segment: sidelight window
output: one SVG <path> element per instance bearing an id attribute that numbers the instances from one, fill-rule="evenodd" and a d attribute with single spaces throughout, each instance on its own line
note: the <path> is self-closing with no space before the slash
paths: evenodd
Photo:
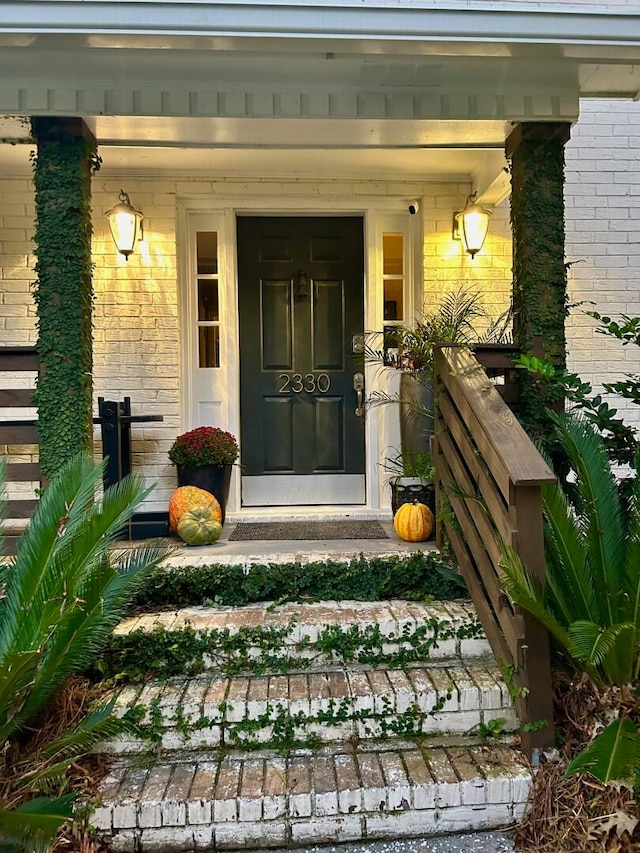
<path id="1" fill-rule="evenodd" d="M 384 336 L 384 361 L 390 365 L 395 365 L 399 357 L 396 332 L 396 327 L 403 324 L 405 320 L 406 308 L 407 278 L 406 247 L 406 236 L 404 232 L 382 231 L 382 279 Z"/>
<path id="2" fill-rule="evenodd" d="M 219 292 L 218 247 L 218 234 L 214 231 L 197 231 L 196 236 L 196 286 L 198 354 L 198 363 L 200 368 L 220 368 L 220 315 Z"/>
<path id="3" fill-rule="evenodd" d="M 403 233 L 383 233 L 383 271 L 384 321 L 404 321 L 405 270 L 404 239 Z"/>

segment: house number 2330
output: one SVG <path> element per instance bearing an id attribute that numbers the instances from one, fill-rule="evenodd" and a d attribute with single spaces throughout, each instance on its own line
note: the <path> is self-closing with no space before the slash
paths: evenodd
<path id="1" fill-rule="evenodd" d="M 305 374 L 295 373 L 291 374 L 281 373 L 278 378 L 282 383 L 279 389 L 279 393 L 302 393 L 300 392 L 313 393 L 317 392 L 324 394 L 330 390 L 331 384 L 331 380 L 328 374 L 324 373 L 317 374 L 309 373 Z"/>

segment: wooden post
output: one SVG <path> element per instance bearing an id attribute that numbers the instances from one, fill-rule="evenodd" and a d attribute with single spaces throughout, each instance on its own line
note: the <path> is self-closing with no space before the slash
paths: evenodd
<path id="1" fill-rule="evenodd" d="M 551 686 L 551 675 L 549 637 L 547 630 L 529 612 L 523 611 L 524 637 L 520 652 L 521 659 L 517 663 L 525 677 L 522 685 L 527 691 L 518 701 L 521 718 L 534 725 L 546 721 L 547 725 L 539 730 L 522 732 L 523 746 L 529 754 L 535 756 L 536 751 L 554 746 L 554 716 Z M 517 534 L 517 553 L 544 588 L 546 577 L 541 490 L 540 486 L 516 486 L 513 490 L 512 516 Z"/>

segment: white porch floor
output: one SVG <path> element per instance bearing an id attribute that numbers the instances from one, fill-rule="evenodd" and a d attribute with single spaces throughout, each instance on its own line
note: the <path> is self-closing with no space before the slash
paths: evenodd
<path id="1" fill-rule="evenodd" d="M 412 543 L 401 540 L 394 531 L 392 522 L 379 522 L 389 537 L 385 539 L 313 540 L 273 540 L 229 541 L 229 537 L 235 528 L 235 522 L 226 521 L 220 540 L 212 545 L 191 547 L 185 545 L 175 538 L 177 552 L 167 560 L 167 564 L 177 566 L 213 563 L 253 563 L 273 562 L 277 563 L 300 562 L 312 562 L 322 560 L 344 560 L 361 555 L 401 555 L 412 552 L 436 550 L 435 540 Z"/>

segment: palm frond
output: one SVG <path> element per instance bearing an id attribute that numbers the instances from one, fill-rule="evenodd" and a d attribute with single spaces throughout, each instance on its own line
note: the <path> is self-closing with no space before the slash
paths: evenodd
<path id="1" fill-rule="evenodd" d="M 576 511 L 588 546 L 589 562 L 594 587 L 598 590 L 603 621 L 613 625 L 620 620 L 617 610 L 624 592 L 624 556 L 626 531 L 621 508 L 620 499 L 607 454 L 601 437 L 586 418 L 576 414 L 567 417 L 553 416 L 557 430 L 577 477 L 576 487 L 574 491 Z"/>
<path id="2" fill-rule="evenodd" d="M 35 514 L 29 527 L 20 541 L 7 592 L 10 601 L 18 597 L 10 595 L 14 586 L 22 592 L 18 602 L 47 603 L 59 594 L 61 585 L 60 574 L 55 565 L 56 557 L 65 561 L 64 584 L 73 589 L 77 579 L 86 575 L 85 567 L 94 559 L 100 559 L 139 505 L 148 495 L 151 489 L 145 487 L 141 478 L 129 476 L 104 493 L 101 501 L 95 501 L 95 489 L 102 476 L 102 466 L 96 466 L 86 455 L 82 455 L 68 465 L 45 491 L 39 511 Z"/>
<path id="3" fill-rule="evenodd" d="M 622 717 L 612 723 L 579 755 L 567 767 L 566 774 L 571 775 L 578 772 L 588 772 L 604 783 L 619 781 L 635 784 L 640 766 L 640 737 L 634 723 L 627 717 Z"/>
<path id="4" fill-rule="evenodd" d="M 482 333 L 475 336 L 475 343 L 513 343 L 513 306 L 511 305 L 496 317 L 490 319 L 487 329 Z"/>
<path id="5" fill-rule="evenodd" d="M 40 514 L 36 514 L 24 537 L 3 599 L 5 619 L 0 634 L 0 660 L 4 649 L 10 648 L 14 651 L 40 649 L 40 664 L 35 681 L 26 702 L 15 715 L 14 723 L 20 725 L 34 712 L 70 674 L 86 667 L 104 645 L 134 591 L 136 578 L 145 574 L 157 565 L 167 554 L 167 548 L 146 548 L 122 563 L 124 571 L 119 572 L 110 567 L 108 550 L 122 526 L 149 492 L 139 478 L 129 477 L 105 493 L 102 500 L 96 503 L 93 496 L 102 469 L 82 455 L 48 487 L 53 496 Z M 63 504 L 67 511 L 65 521 L 54 526 L 51 519 Z M 30 559 L 36 564 L 37 570 L 33 570 Z"/>
<path id="6" fill-rule="evenodd" d="M 534 615 L 540 623 L 544 625 L 563 647 L 567 649 L 569 642 L 569 635 L 545 602 L 545 593 L 542 585 L 532 572 L 530 572 L 514 549 L 504 546 L 500 562 L 501 575 L 500 580 L 503 587 L 513 602 Z"/>
<path id="7" fill-rule="evenodd" d="M 0 746 L 19 728 L 22 709 L 28 698 L 28 694 L 35 680 L 40 658 L 38 650 L 33 652 L 7 653 L 0 657 Z"/>
<path id="8" fill-rule="evenodd" d="M 91 751 L 97 744 L 135 730 L 134 725 L 124 717 L 113 716 L 114 700 L 94 709 L 76 725 L 65 731 L 58 737 L 42 746 L 37 752 L 31 753 L 26 758 L 31 769 L 23 772 L 17 788 L 34 788 L 52 779 L 56 779 L 67 771 L 70 762 Z"/>
<path id="9" fill-rule="evenodd" d="M 547 582 L 550 605 L 558 617 L 567 625 L 579 618 L 600 622 L 601 607 L 588 564 L 588 549 L 579 524 L 564 493 L 558 483 L 542 488 L 542 493 L 545 521 L 545 551 L 547 562 Z"/>
<path id="10" fill-rule="evenodd" d="M 68 676 L 86 670 L 105 646 L 113 630 L 123 616 L 127 606 L 144 578 L 165 559 L 172 549 L 161 544 L 126 550 L 116 555 L 119 565 L 114 567 L 114 554 L 102 555 L 100 560 L 87 569 L 87 577 L 75 592 L 70 590 L 70 598 L 55 616 L 55 622 L 49 630 L 47 640 L 42 649 L 40 666 L 29 696 L 20 712 L 20 719 L 27 720 L 55 691 Z"/>
<path id="11" fill-rule="evenodd" d="M 628 618 L 635 626 L 631 646 L 636 650 L 635 667 L 633 675 L 633 681 L 637 681 L 640 676 L 640 623 L 640 477 L 636 476 L 633 481 L 633 486 L 627 513 L 627 539 L 624 566 L 624 579 L 628 609 Z M 640 445 L 636 457 L 636 471 L 640 471 Z"/>
<path id="12" fill-rule="evenodd" d="M 76 529 L 80 527 L 93 500 L 96 486 L 101 476 L 101 468 L 95 465 L 86 454 L 80 454 L 69 462 L 45 490 L 29 526 L 19 541 L 16 555 L 6 581 L 3 631 L 0 636 L 0 651 L 13 644 L 20 632 L 24 638 L 39 628 L 41 613 L 58 593 L 61 583 L 60 574 L 51 571 L 52 559 L 58 550 L 66 546 L 63 533 L 71 539 Z M 27 643 L 22 649 L 30 648 Z"/>
<path id="13" fill-rule="evenodd" d="M 60 827 L 71 815 L 75 794 L 67 794 L 57 798 L 40 797 L 30 800 L 11 810 L 0 809 L 0 843 L 4 840 L 15 845 L 16 850 L 27 850 L 31 853 L 44 853 L 50 849 Z"/>
<path id="14" fill-rule="evenodd" d="M 570 645 L 568 650 L 573 657 L 589 665 L 602 669 L 608 682 L 622 685 L 630 682 L 633 676 L 634 646 L 633 648 L 634 628 L 633 623 L 624 623 L 605 627 L 580 619 L 569 626 Z"/>
<path id="15" fill-rule="evenodd" d="M 133 548 L 111 548 L 110 553 L 111 562 L 120 575 L 131 577 L 133 583 L 142 582 L 143 578 L 138 574 L 142 571 L 155 568 L 180 550 L 177 546 L 162 540 L 149 540 Z"/>
<path id="16" fill-rule="evenodd" d="M 426 312 L 419 322 L 426 325 L 432 323 L 437 343 L 469 343 L 475 338 L 476 334 L 473 321 L 486 317 L 486 313 L 482 307 L 482 294 L 468 286 L 463 285 L 456 290 L 447 293 L 437 311 L 431 312 Z"/>

